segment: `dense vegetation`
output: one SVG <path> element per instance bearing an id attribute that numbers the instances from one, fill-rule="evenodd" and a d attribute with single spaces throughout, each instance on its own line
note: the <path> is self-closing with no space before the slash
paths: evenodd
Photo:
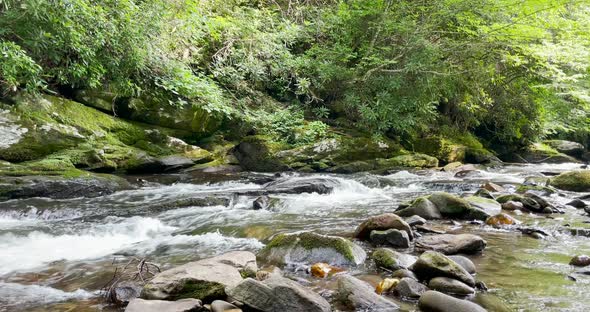
<path id="1" fill-rule="evenodd" d="M 469 131 L 491 146 L 519 146 L 542 137 L 576 138 L 587 143 L 590 131 L 588 108 L 590 104 L 590 6 L 586 1 L 564 0 L 422 0 L 403 1 L 369 0 L 0 0 L 0 93 L 6 97 L 22 91 L 68 94 L 73 89 L 107 89 L 122 97 L 147 94 L 161 99 L 161 105 L 197 105 L 212 113 L 248 122 L 259 133 L 273 134 L 291 141 L 310 140 L 325 133 L 328 126 L 354 128 L 377 135 L 384 135 L 406 142 L 433 131 L 445 135 Z M 292 136 L 303 127 L 307 131 L 305 136 Z"/>

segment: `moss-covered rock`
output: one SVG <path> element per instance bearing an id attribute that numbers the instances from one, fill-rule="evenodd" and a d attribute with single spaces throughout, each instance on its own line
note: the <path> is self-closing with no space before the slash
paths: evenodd
<path id="1" fill-rule="evenodd" d="M 555 177 L 550 180 L 550 185 L 559 189 L 568 191 L 581 192 L 586 192 L 590 191 L 590 170 L 580 170 L 574 171 L 565 172 Z"/>
<path id="2" fill-rule="evenodd" d="M 320 262 L 328 263 L 332 265 L 357 265 L 363 263 L 366 257 L 366 253 L 362 248 L 345 238 L 332 236 L 323 235 L 311 232 L 304 232 L 293 234 L 280 234 L 273 238 L 265 248 L 258 253 L 257 260 L 271 264 L 306 263 L 310 264 Z"/>
<path id="3" fill-rule="evenodd" d="M 417 168 L 430 168 L 437 167 L 439 162 L 437 158 L 423 154 L 418 153 L 408 154 L 396 156 L 388 159 L 376 159 L 377 169 L 389 169 L 402 167 Z"/>
<path id="4" fill-rule="evenodd" d="M 438 210 L 444 217 L 471 220 L 475 219 L 484 221 L 491 215 L 484 210 L 470 204 L 468 200 L 445 192 L 436 192 L 427 197 L 432 203 L 436 206 Z M 476 203 L 483 203 L 486 199 L 479 197 L 472 200 Z M 484 202 L 490 204 L 491 202 Z"/>
<path id="5" fill-rule="evenodd" d="M 272 141 L 270 137 L 257 135 L 255 136 L 249 136 L 243 139 L 240 144 L 238 144 L 234 153 L 243 168 L 247 170 L 255 171 L 272 172 L 288 170 L 289 168 L 287 164 L 279 157 L 278 153 L 285 149 L 285 145 Z"/>
<path id="6" fill-rule="evenodd" d="M 461 144 L 458 144 L 439 136 L 433 136 L 417 140 L 414 144 L 414 150 L 417 152 L 432 156 L 437 158 L 444 164 L 455 162 L 465 162 L 467 147 Z"/>
<path id="7" fill-rule="evenodd" d="M 411 203 L 409 207 L 404 207 L 401 209 L 395 211 L 395 215 L 396 214 L 402 217 L 410 217 L 414 215 L 419 216 L 428 220 L 437 219 L 442 219 L 443 217 L 435 204 L 431 202 L 428 198 L 424 197 L 420 197 L 415 200 Z"/>
<path id="8" fill-rule="evenodd" d="M 377 266 L 388 270 L 395 271 L 401 269 L 406 269 L 413 265 L 417 258 L 411 255 L 400 253 L 394 250 L 386 248 L 378 248 L 372 253 L 371 257 Z"/>
<path id="9" fill-rule="evenodd" d="M 571 156 L 561 153 L 556 150 L 550 146 L 542 143 L 536 143 L 531 145 L 512 154 L 504 156 L 505 160 L 513 162 L 526 163 L 564 163 L 573 162 L 575 163 L 579 161 Z"/>
<path id="10" fill-rule="evenodd" d="M 547 145 L 561 153 L 567 154 L 567 155 L 575 157 L 581 157 L 585 150 L 585 148 L 582 144 L 575 142 L 563 140 L 546 140 L 542 143 Z"/>

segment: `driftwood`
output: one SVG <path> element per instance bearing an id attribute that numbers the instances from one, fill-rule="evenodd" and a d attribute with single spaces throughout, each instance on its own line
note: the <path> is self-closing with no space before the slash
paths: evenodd
<path id="1" fill-rule="evenodd" d="M 130 283 L 143 286 L 152 279 L 155 274 L 161 272 L 159 266 L 151 262 L 148 262 L 146 258 L 142 258 L 132 257 L 127 263 L 122 266 L 117 266 L 111 280 L 101 288 L 101 296 L 107 303 L 114 304 L 123 304 L 117 294 L 117 288 L 124 283 Z M 114 265 L 117 259 L 113 259 L 113 263 Z"/>

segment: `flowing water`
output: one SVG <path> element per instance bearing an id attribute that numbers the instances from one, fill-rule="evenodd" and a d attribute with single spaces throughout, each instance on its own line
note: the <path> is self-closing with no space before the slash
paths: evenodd
<path id="1" fill-rule="evenodd" d="M 461 179 L 440 171 L 402 171 L 386 176 L 366 174 L 330 176 L 337 178 L 338 186 L 330 194 L 276 194 L 281 201 L 272 211 L 251 209 L 255 195 L 249 195 L 261 189 L 260 180 L 271 176 L 258 175 L 193 179 L 191 183 L 149 184 L 141 188 L 98 198 L 81 198 L 65 200 L 35 199 L 17 200 L 0 203 L 0 311 L 78 311 L 117 310 L 102 304 L 98 297 L 100 288 L 111 279 L 115 267 L 131 257 L 147 258 L 165 268 L 234 250 L 249 250 L 255 252 L 263 247 L 268 238 L 277 233 L 307 230 L 347 236 L 368 216 L 391 211 L 401 203 L 434 191 L 446 191 L 459 194 L 473 193 L 482 182 L 491 181 L 505 186 L 512 191 L 528 177 L 553 173 L 576 168 L 579 164 L 557 165 L 504 166 Z M 524 235 L 517 231 L 499 230 L 479 225 L 440 222 L 439 226 L 451 232 L 466 232 L 478 234 L 487 240 L 488 245 L 483 254 L 471 257 L 478 267 L 478 278 L 487 284 L 489 292 L 476 298 L 480 302 L 496 301 L 513 311 L 590 311 L 590 276 L 575 275 L 577 282 L 567 277 L 574 271 L 567 263 L 575 254 L 590 254 L 590 238 L 570 235 L 565 229 L 569 227 L 590 227 L 590 218 L 580 211 L 568 206 L 565 214 L 546 216 L 527 214 L 512 214 L 527 225 L 538 226 L 553 235 L 541 241 Z M 293 273 L 302 281 L 328 297 L 333 286 L 332 281 L 312 279 L 303 272 Z M 173 205 L 197 197 L 225 198 L 219 205 L 197 206 Z M 354 270 L 369 282 L 379 281 L 378 273 L 368 265 Z M 563 205 L 580 193 L 565 193 L 548 198 L 554 203 Z M 280 179 L 293 180 L 310 177 L 285 172 Z M 403 308 L 410 311 L 416 307 L 405 304 Z"/>

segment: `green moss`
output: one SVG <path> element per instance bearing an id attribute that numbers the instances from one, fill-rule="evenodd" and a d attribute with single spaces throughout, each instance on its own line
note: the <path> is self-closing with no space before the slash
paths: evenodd
<path id="1" fill-rule="evenodd" d="M 218 299 L 225 299 L 226 297 L 225 288 L 223 284 L 213 282 L 201 281 L 196 281 L 188 280 L 183 284 L 182 288 L 177 295 L 169 300 L 176 300 L 189 298 L 193 298 L 201 300 L 204 302 L 208 303 Z"/>
<path id="2" fill-rule="evenodd" d="M 552 194 L 556 192 L 556 190 L 552 188 L 547 186 L 537 185 L 519 185 L 516 190 L 516 192 L 522 194 L 527 192 L 528 191 L 540 191 L 545 192 L 548 194 Z"/>
<path id="3" fill-rule="evenodd" d="M 586 192 L 590 191 L 590 170 L 579 170 L 575 171 L 565 172 L 555 177 L 550 180 L 550 185 L 559 189 L 568 191 L 581 192 Z"/>
<path id="4" fill-rule="evenodd" d="M 348 260 L 354 262 L 354 257 L 352 249 L 352 243 L 344 238 L 321 235 L 311 232 L 303 232 L 305 233 L 293 234 L 280 234 L 273 238 L 261 252 L 262 255 L 269 252 L 275 248 L 289 248 L 300 247 L 309 250 L 319 248 L 327 248 L 334 249 Z"/>
<path id="5" fill-rule="evenodd" d="M 395 270 L 399 269 L 399 265 L 397 261 L 393 256 L 393 254 L 390 250 L 383 248 L 378 248 L 373 252 L 372 257 L 372 258 L 377 266 L 381 267 L 386 269 Z"/>
<path id="6" fill-rule="evenodd" d="M 422 168 L 429 168 L 438 166 L 438 160 L 434 157 L 423 154 L 414 153 L 416 154 L 412 154 L 400 155 L 392 158 L 386 159 L 376 159 L 377 168 L 382 169 L 389 169 L 399 167 Z"/>
<path id="7" fill-rule="evenodd" d="M 435 136 L 417 140 L 414 144 L 414 149 L 416 152 L 423 153 L 435 157 L 444 163 L 459 162 L 464 162 L 465 158 L 465 153 L 467 148 L 463 145 L 455 143 L 445 138 Z"/>

